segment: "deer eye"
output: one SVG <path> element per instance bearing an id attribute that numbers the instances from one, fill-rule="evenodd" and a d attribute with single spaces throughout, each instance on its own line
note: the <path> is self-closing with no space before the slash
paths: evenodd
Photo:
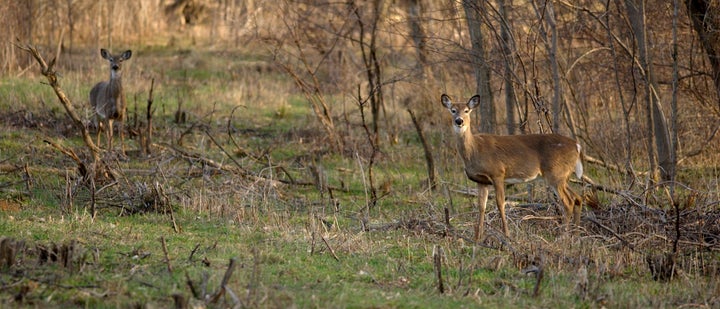
<path id="1" fill-rule="evenodd" d="M 466 114 L 470 112 L 470 111 L 471 110 L 466 108 L 464 111 Z"/>
<path id="2" fill-rule="evenodd" d="M 457 112 L 458 111 L 454 108 L 453 108 L 450 110 L 452 114 L 456 114 Z"/>

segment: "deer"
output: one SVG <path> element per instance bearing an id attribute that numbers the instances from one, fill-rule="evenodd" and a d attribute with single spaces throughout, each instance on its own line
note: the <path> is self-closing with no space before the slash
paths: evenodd
<path id="1" fill-rule="evenodd" d="M 120 136 L 121 150 L 123 155 L 125 155 L 124 138 L 124 129 L 123 125 L 125 116 L 126 104 L 122 83 L 121 75 L 122 71 L 122 63 L 126 60 L 130 59 L 132 55 L 132 50 L 127 50 L 120 54 L 111 54 L 107 49 L 101 49 L 100 52 L 102 57 L 110 63 L 110 77 L 109 81 L 103 81 L 98 83 L 91 89 L 89 97 L 91 106 L 94 112 L 95 118 L 97 125 L 97 144 L 100 145 L 100 136 L 103 129 L 106 131 L 106 141 L 108 145 L 107 151 L 112 151 L 113 147 L 113 121 L 117 120 L 119 124 L 118 132 Z"/>
<path id="2" fill-rule="evenodd" d="M 582 179 L 583 167 L 580 156 L 581 146 L 574 140 L 568 137 L 556 134 L 497 135 L 489 134 L 472 134 L 470 127 L 470 112 L 479 105 L 480 95 L 472 96 L 467 103 L 453 103 L 448 95 L 442 93 L 441 98 L 442 105 L 450 112 L 457 143 L 457 151 L 463 161 L 466 176 L 478 185 L 478 199 L 479 215 L 475 230 L 474 239 L 476 243 L 484 234 L 484 223 L 486 206 L 490 187 L 494 187 L 497 207 L 502 221 L 502 226 L 505 237 L 509 237 L 508 226 L 505 211 L 505 184 L 513 184 L 529 182 L 542 178 L 558 197 L 565 210 L 563 221 L 567 226 L 572 221 L 575 225 L 579 224 L 582 206 L 582 200 L 568 185 L 569 176 L 574 172 L 578 179 Z"/>

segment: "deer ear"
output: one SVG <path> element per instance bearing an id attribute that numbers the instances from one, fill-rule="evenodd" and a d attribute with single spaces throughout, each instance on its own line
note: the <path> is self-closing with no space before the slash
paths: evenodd
<path id="1" fill-rule="evenodd" d="M 450 98 L 448 95 L 444 94 L 442 94 L 441 97 L 441 101 L 444 107 L 449 108 L 447 109 L 451 108 L 452 103 Z"/>
<path id="2" fill-rule="evenodd" d="M 473 109 L 477 107 L 480 101 L 479 102 L 480 98 L 479 95 L 473 95 L 475 96 L 471 97 L 467 103 L 468 108 Z"/>
<path id="3" fill-rule="evenodd" d="M 132 54 L 132 51 L 130 50 L 125 51 L 122 55 L 123 59 L 127 60 L 127 59 L 131 58 Z"/>
<path id="4" fill-rule="evenodd" d="M 105 49 L 101 49 L 100 51 L 102 58 L 107 59 L 110 57 L 109 52 Z"/>

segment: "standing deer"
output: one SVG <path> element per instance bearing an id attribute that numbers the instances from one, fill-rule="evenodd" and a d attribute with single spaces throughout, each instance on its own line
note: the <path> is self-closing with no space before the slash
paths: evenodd
<path id="1" fill-rule="evenodd" d="M 578 178 L 582 178 L 583 168 L 580 158 L 580 145 L 570 138 L 555 134 L 537 134 L 504 136 L 485 134 L 472 134 L 469 126 L 471 112 L 479 103 L 479 96 L 475 95 L 466 104 L 452 103 L 449 96 L 442 94 L 441 100 L 452 116 L 454 130 L 456 134 L 458 151 L 463 160 L 467 177 L 478 184 L 479 212 L 478 222 L 475 228 L 475 242 L 484 234 L 484 220 L 487 200 L 490 186 L 494 186 L 496 194 L 496 202 L 501 217 L 504 235 L 508 237 L 508 229 L 505 212 L 505 183 L 511 184 L 528 182 L 540 177 L 544 179 L 549 187 L 558 195 L 565 209 L 563 221 L 568 225 L 572 217 L 573 224 L 579 224 L 582 206 L 580 197 L 570 189 L 567 182 L 573 170 Z"/>
<path id="2" fill-rule="evenodd" d="M 126 105 L 121 78 L 122 62 L 128 59 L 133 55 L 130 49 L 118 55 L 114 55 L 105 49 L 101 49 L 101 56 L 110 62 L 110 80 L 97 83 L 90 91 L 90 103 L 94 111 L 97 124 L 97 143 L 100 144 L 100 133 L 104 128 L 108 145 L 108 151 L 112 151 L 113 135 L 113 121 L 118 119 L 119 125 L 118 133 L 119 131 L 122 155 L 125 155 L 124 140 L 124 122 Z"/>

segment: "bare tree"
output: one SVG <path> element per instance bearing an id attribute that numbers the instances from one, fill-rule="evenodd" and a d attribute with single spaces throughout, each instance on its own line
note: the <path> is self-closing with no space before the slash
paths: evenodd
<path id="1" fill-rule="evenodd" d="M 503 78 L 506 110 L 506 125 L 508 134 L 515 134 L 516 124 L 515 110 L 517 101 L 514 87 L 513 78 L 515 66 L 514 53 L 515 46 L 510 24 L 509 13 L 511 6 L 506 0 L 499 0 L 498 5 L 500 16 L 500 26 L 501 32 L 500 43 L 504 58 Z"/>
<path id="2" fill-rule="evenodd" d="M 375 137 L 375 145 L 379 144 L 379 119 L 380 113 L 384 108 L 382 69 L 378 56 L 378 28 L 382 15 L 382 0 L 373 0 L 370 4 L 368 22 L 362 13 L 361 8 L 354 0 L 349 3 L 352 14 L 355 16 L 359 31 L 357 40 L 359 44 L 367 80 L 368 95 L 370 103 L 372 120 L 372 126 Z"/>
<path id="3" fill-rule="evenodd" d="M 484 0 L 463 0 L 462 3 L 465 13 L 472 45 L 471 56 L 471 64 L 474 70 L 476 79 L 476 91 L 480 96 L 480 106 L 478 110 L 480 117 L 480 131 L 484 133 L 495 133 L 497 125 L 496 116 L 496 111 L 490 85 L 490 69 L 485 56 L 485 48 L 484 37 L 482 31 L 481 12 L 484 12 Z"/>
<path id="4" fill-rule="evenodd" d="M 655 76 L 648 45 L 646 27 L 645 0 L 625 0 L 625 4 L 632 31 L 634 35 L 638 50 L 639 56 L 639 65 L 642 72 L 645 100 L 647 111 L 647 123 L 651 138 L 649 139 L 648 148 L 649 158 L 651 165 L 651 174 L 656 175 L 656 168 L 654 168 L 657 161 L 659 165 L 662 179 L 669 180 L 671 171 L 674 171 L 669 134 L 666 122 L 666 118 L 660 106 L 659 88 Z"/>
<path id="5" fill-rule="evenodd" d="M 720 97 L 720 29 L 720 2 L 712 0 L 686 0 L 687 9 L 693 26 L 699 37 L 703 48 L 708 57 L 712 71 L 712 78 L 714 82 L 718 97 Z M 718 100 L 718 105 L 720 108 L 720 100 Z"/>

